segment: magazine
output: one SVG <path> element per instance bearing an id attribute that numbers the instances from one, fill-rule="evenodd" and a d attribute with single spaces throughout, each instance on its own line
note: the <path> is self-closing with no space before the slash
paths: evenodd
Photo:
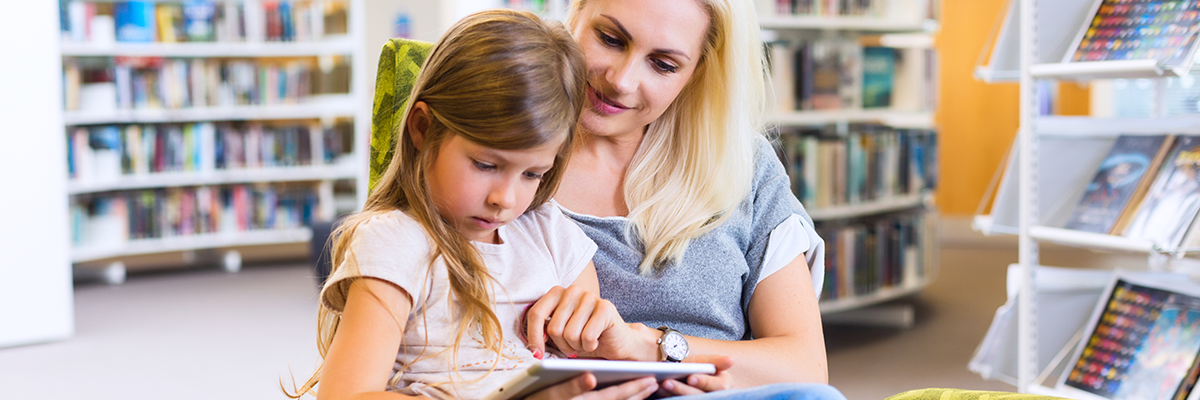
<path id="1" fill-rule="evenodd" d="M 1180 245 L 1200 208 L 1200 136 L 1180 136 L 1176 141 L 1169 155 L 1164 159 L 1163 164 L 1144 199 L 1138 207 L 1134 219 L 1124 234 L 1130 238 L 1150 241 L 1168 250 L 1176 248 Z"/>
<path id="2" fill-rule="evenodd" d="M 1088 399 L 1126 400 L 1145 399 L 1186 399 L 1193 386 L 1188 382 L 1200 349 L 1200 286 L 1189 282 L 1166 282 L 1136 278 L 1118 271 L 1113 278 L 1093 313 L 1083 339 L 1077 344 L 1067 371 L 1059 379 L 1058 388 L 1064 392 Z"/>
<path id="3" fill-rule="evenodd" d="M 1094 177 L 1087 187 L 1084 195 L 1064 226 L 1069 229 L 1100 233 L 1109 233 L 1132 200 L 1145 191 L 1149 182 L 1163 157 L 1169 141 L 1166 135 L 1150 136 L 1123 135 L 1118 138 L 1109 153 L 1100 164 Z"/>
<path id="4" fill-rule="evenodd" d="M 1079 62 L 1154 59 L 1163 68 L 1185 73 L 1193 63 L 1193 56 L 1197 42 L 1196 37 L 1200 29 L 1200 3 L 1191 1 L 1107 0 L 1096 0 L 1087 23 L 1077 34 L 1062 62 Z"/>

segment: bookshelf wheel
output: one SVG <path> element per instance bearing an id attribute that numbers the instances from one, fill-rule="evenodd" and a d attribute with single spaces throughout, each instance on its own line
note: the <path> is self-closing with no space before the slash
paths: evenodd
<path id="1" fill-rule="evenodd" d="M 224 254 L 222 264 L 223 268 L 226 272 L 235 273 L 241 270 L 242 264 L 242 258 L 239 251 L 231 250 Z"/>
<path id="2" fill-rule="evenodd" d="M 111 285 L 119 285 L 124 283 L 126 279 L 126 266 L 121 262 L 113 262 L 104 268 L 102 272 L 102 278 L 105 283 Z"/>

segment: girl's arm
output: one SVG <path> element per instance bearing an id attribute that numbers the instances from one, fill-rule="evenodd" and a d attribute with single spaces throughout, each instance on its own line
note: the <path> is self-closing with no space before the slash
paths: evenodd
<path id="1" fill-rule="evenodd" d="M 411 298 L 401 289 L 391 284 L 371 278 L 362 278 L 351 282 L 342 316 L 320 372 L 321 376 L 318 400 L 403 399 L 416 397 L 385 391 L 402 339 L 407 316 L 412 306 Z"/>

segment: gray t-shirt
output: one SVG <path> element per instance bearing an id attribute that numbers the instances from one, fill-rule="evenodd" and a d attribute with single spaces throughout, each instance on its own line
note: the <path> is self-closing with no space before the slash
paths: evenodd
<path id="1" fill-rule="evenodd" d="M 809 268 L 822 269 L 824 244 L 816 234 L 811 219 L 790 189 L 790 180 L 769 142 L 761 137 L 756 150 L 753 184 L 746 198 L 722 225 L 690 242 L 681 262 L 669 265 L 650 276 L 642 276 L 636 271 L 644 253 L 640 243 L 632 244 L 626 240 L 628 219 L 621 217 L 597 217 L 564 210 L 598 246 L 593 261 L 598 275 L 602 297 L 614 303 L 626 322 L 640 322 L 650 327 L 669 326 L 687 335 L 724 340 L 748 339 L 752 337 L 747 317 L 749 303 L 757 283 L 776 270 L 764 271 L 763 266 L 769 239 L 777 226 L 796 214 L 804 232 L 800 233 L 800 248 L 792 254 L 808 252 Z"/>

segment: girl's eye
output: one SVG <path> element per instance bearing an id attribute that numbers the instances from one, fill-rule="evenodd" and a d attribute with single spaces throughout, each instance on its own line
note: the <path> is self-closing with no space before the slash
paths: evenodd
<path id="1" fill-rule="evenodd" d="M 651 62 L 654 68 L 661 73 L 675 73 L 679 67 L 658 59 L 653 59 Z"/>
<path id="2" fill-rule="evenodd" d="M 497 167 L 495 165 L 489 164 L 474 160 L 472 160 L 472 161 L 474 165 L 477 169 L 487 171 L 493 170 Z"/>
<path id="3" fill-rule="evenodd" d="M 527 179 L 536 180 L 540 180 L 544 177 L 544 173 L 529 172 L 525 172 L 524 174 Z"/>
<path id="4" fill-rule="evenodd" d="M 618 39 L 599 30 L 597 30 L 597 34 L 601 42 L 608 47 L 619 48 L 623 47 L 623 43 Z"/>

